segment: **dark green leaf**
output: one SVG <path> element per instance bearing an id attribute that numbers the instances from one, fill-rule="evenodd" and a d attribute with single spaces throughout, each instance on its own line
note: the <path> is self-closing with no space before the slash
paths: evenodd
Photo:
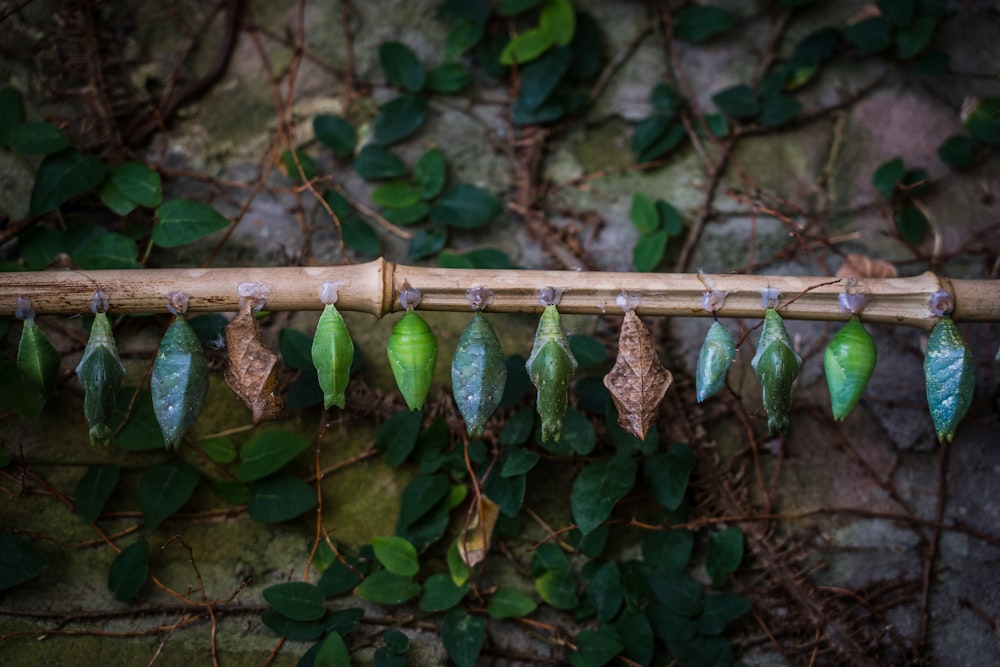
<path id="1" fill-rule="evenodd" d="M 537 58 L 541 55 L 555 43 L 552 34 L 539 28 L 532 28 L 521 33 L 507 43 L 500 54 L 498 62 L 502 65 L 511 65 L 516 62 L 520 65 L 524 65 Z"/>
<path id="2" fill-rule="evenodd" d="M 670 123 L 656 140 L 646 146 L 641 150 L 637 152 L 636 160 L 641 163 L 656 160 L 664 156 L 678 146 L 685 136 L 685 131 L 682 125 L 678 123 Z"/>
<path id="3" fill-rule="evenodd" d="M 720 594 L 708 596 L 704 599 L 702 615 L 696 621 L 699 632 L 710 635 L 722 633 L 727 625 L 746 614 L 752 608 L 748 599 L 732 592 L 724 592 Z"/>
<path id="4" fill-rule="evenodd" d="M 1000 98 L 983 98 L 975 101 L 964 121 L 967 129 L 974 139 L 990 146 L 1000 146 Z"/>
<path id="5" fill-rule="evenodd" d="M 447 191 L 433 206 L 430 213 L 431 221 L 440 225 L 466 229 L 482 227 L 488 224 L 504 210 L 500 201 L 485 189 L 466 183 L 459 183 Z"/>
<path id="6" fill-rule="evenodd" d="M 655 204 L 658 215 L 662 223 L 663 228 L 668 234 L 671 237 L 679 235 L 683 230 L 683 218 L 679 211 L 668 202 L 661 200 L 657 200 Z"/>
<path id="7" fill-rule="evenodd" d="M 889 24 L 881 17 L 872 17 L 846 27 L 846 33 L 849 40 L 862 54 L 874 54 L 883 51 L 889 47 L 891 43 Z"/>
<path id="8" fill-rule="evenodd" d="M 975 142 L 969 137 L 965 135 L 952 135 L 943 142 L 939 147 L 937 151 L 939 158 L 949 166 L 952 170 L 960 170 L 966 168 L 972 164 L 975 152 Z"/>
<path id="9" fill-rule="evenodd" d="M 570 662 L 573 667 L 601 667 L 609 662 L 623 650 L 624 646 L 613 629 L 605 627 L 595 631 L 587 630 L 578 633 L 574 639 L 578 649 L 570 656 Z"/>
<path id="10" fill-rule="evenodd" d="M 421 610 L 429 613 L 446 611 L 459 603 L 471 587 L 467 581 L 460 586 L 456 585 L 449 573 L 438 573 L 430 577 L 424 582 L 423 593 L 419 605 Z"/>
<path id="11" fill-rule="evenodd" d="M 637 663 L 643 665 L 651 664 L 654 651 L 654 637 L 652 628 L 646 616 L 640 611 L 633 612 L 625 609 L 613 625 L 624 645 L 623 655 Z"/>
<path id="12" fill-rule="evenodd" d="M 427 515 L 439 502 L 447 496 L 450 488 L 447 476 L 440 474 L 433 475 L 422 475 L 415 478 L 410 482 L 402 494 L 400 514 L 397 523 L 397 532 L 402 528 L 408 527 Z"/>
<path id="13" fill-rule="evenodd" d="M 908 243 L 912 245 L 917 245 L 921 243 L 926 235 L 929 228 L 929 224 L 927 219 L 918 207 L 911 203 L 907 202 L 900 205 L 897 210 L 895 222 L 901 237 Z"/>
<path id="14" fill-rule="evenodd" d="M 657 231 L 660 227 L 661 223 L 656 207 L 652 199 L 646 195 L 640 192 L 633 193 L 629 216 L 632 223 L 639 232 L 643 234 L 650 234 Z"/>
<path id="15" fill-rule="evenodd" d="M 295 370 L 306 370 L 313 367 L 311 352 L 312 341 L 308 335 L 296 329 L 285 327 L 279 333 L 279 350 L 286 365 Z"/>
<path id="16" fill-rule="evenodd" d="M 605 57 L 605 44 L 604 35 L 599 24 L 591 14 L 582 11 L 576 13 L 576 28 L 570 47 L 573 52 L 573 58 L 570 68 L 570 75 L 577 81 L 590 81 L 599 75 L 603 69 Z"/>
<path id="17" fill-rule="evenodd" d="M 642 470 L 644 479 L 655 500 L 668 510 L 676 510 L 682 502 L 686 491 L 690 474 L 694 467 L 695 461 L 693 451 L 686 445 L 674 444 L 668 452 L 659 452 L 647 458 L 643 463 Z"/>
<path id="18" fill-rule="evenodd" d="M 485 33 L 485 25 L 481 23 L 465 20 L 458 20 L 449 30 L 445 40 L 445 59 L 453 59 L 463 54 L 469 49 L 479 44 Z"/>
<path id="19" fill-rule="evenodd" d="M 431 200 L 439 195 L 443 188 L 447 177 L 446 160 L 440 149 L 436 148 L 431 148 L 422 155 L 414 167 L 414 183 L 419 190 L 420 196 L 425 200 Z"/>
<path id="20" fill-rule="evenodd" d="M 916 8 L 916 0 L 879 0 L 876 4 L 879 10 L 880 15 L 894 25 L 899 26 L 904 26 L 912 20 L 915 14 Z"/>
<path id="21" fill-rule="evenodd" d="M 668 119 L 672 119 L 678 112 L 683 101 L 671 87 L 663 83 L 658 83 L 652 90 L 650 96 L 650 101 L 655 110 Z"/>
<path id="22" fill-rule="evenodd" d="M 448 238 L 448 234 L 446 230 L 440 227 L 433 226 L 420 229 L 415 232 L 410 242 L 408 249 L 408 255 L 409 259 L 416 261 L 433 256 L 442 250 L 447 243 Z"/>
<path id="23" fill-rule="evenodd" d="M 705 123 L 708 127 L 708 131 L 714 136 L 718 138 L 722 138 L 728 135 L 730 130 L 728 119 L 724 114 L 715 113 L 704 115 Z M 704 129 L 700 124 L 697 129 L 699 134 L 704 136 Z"/>
<path id="24" fill-rule="evenodd" d="M 937 23 L 937 19 L 929 16 L 920 16 L 910 24 L 899 29 L 896 34 L 897 55 L 902 59 L 909 59 L 919 54 L 929 43 L 933 37 Z"/>
<path id="25" fill-rule="evenodd" d="M 154 465 L 139 477 L 137 489 L 138 500 L 142 511 L 146 530 L 151 531 L 157 527 L 169 516 L 181 508 L 192 495 L 200 478 L 199 472 L 187 464 L 168 461 Z"/>
<path id="26" fill-rule="evenodd" d="M 384 147 L 394 144 L 408 137 L 418 130 L 426 119 L 428 108 L 428 102 L 426 98 L 416 95 L 402 95 L 382 105 L 379 109 L 374 122 L 374 135 L 376 143 Z"/>
<path id="27" fill-rule="evenodd" d="M 690 642 L 697 635 L 697 629 L 694 621 L 687 615 L 681 615 L 672 612 L 660 602 L 656 601 L 646 607 L 646 614 L 652 629 L 656 636 L 673 647 L 679 642 Z"/>
<path id="28" fill-rule="evenodd" d="M 417 551 L 411 543 L 401 537 L 389 536 L 371 538 L 371 542 L 376 557 L 388 571 L 401 576 L 411 577 L 419 572 L 419 564 L 417 560 Z"/>
<path id="29" fill-rule="evenodd" d="M 106 167 L 97 157 L 84 154 L 76 148 L 70 148 L 46 157 L 38 167 L 31 195 L 29 210 L 30 217 L 37 217 L 55 209 L 72 198 L 87 192 L 99 186 L 106 176 Z"/>
<path id="30" fill-rule="evenodd" d="M 235 480 L 219 479 L 212 482 L 210 487 L 213 493 L 221 499 L 232 505 L 244 505 L 248 503 L 251 496 L 251 492 L 247 485 Z"/>
<path id="31" fill-rule="evenodd" d="M 651 587 L 660 603 L 672 614 L 690 617 L 698 615 L 702 609 L 703 588 L 699 583 L 688 575 L 681 572 L 669 570 L 651 570 L 648 576 Z"/>
<path id="32" fill-rule="evenodd" d="M 580 335 L 573 335 L 568 337 L 571 351 L 581 368 L 584 368 L 604 362 L 608 356 L 608 350 L 601 341 L 592 336 Z"/>
<path id="33" fill-rule="evenodd" d="M 571 497 L 572 510 L 574 519 L 583 534 L 587 534 L 606 519 L 617 502 L 627 494 L 634 484 L 637 466 L 631 458 L 617 456 L 607 461 L 597 461 L 587 464 L 574 482 Z"/>
<path id="34" fill-rule="evenodd" d="M 355 128 L 346 119 L 333 115 L 317 115 L 313 121 L 313 130 L 316 137 L 321 143 L 332 149 L 338 157 L 347 157 L 352 154 L 357 142 L 357 134 Z"/>
<path id="35" fill-rule="evenodd" d="M 533 8 L 540 4 L 541 0 L 501 0 L 499 10 L 500 16 L 513 16 Z"/>
<path id="36" fill-rule="evenodd" d="M 138 259 L 139 252 L 135 241 L 123 235 L 109 232 L 101 235 L 83 246 L 72 255 L 74 262 L 79 268 L 92 270 L 107 269 L 138 269 L 142 266 Z"/>
<path id="37" fill-rule="evenodd" d="M 75 508 L 85 523 L 93 523 L 99 516 L 116 485 L 120 475 L 120 467 L 114 464 L 92 465 L 77 484 L 75 492 Z"/>
<path id="38" fill-rule="evenodd" d="M 795 98 L 785 95 L 778 94 L 764 99 L 762 105 L 760 120 L 761 126 L 767 128 L 779 126 L 791 120 L 801 109 L 801 103 Z"/>
<path id="39" fill-rule="evenodd" d="M 4 132 L 9 128 L 23 123 L 22 97 L 19 91 L 11 85 L 0 89 L 0 142 L 3 141 Z"/>
<path id="40" fill-rule="evenodd" d="M 393 85 L 411 92 L 418 92 L 423 89 L 425 82 L 425 73 L 422 65 L 413 51 L 404 44 L 394 41 L 380 43 L 379 50 L 379 58 L 386 75 L 387 80 Z"/>
<path id="41" fill-rule="evenodd" d="M 522 72 L 520 92 L 518 99 L 519 106 L 526 111 L 534 111 L 540 108 L 548 99 L 565 75 L 572 59 L 572 51 L 566 47 L 557 47 L 525 67 Z"/>
<path id="42" fill-rule="evenodd" d="M 214 437 L 200 442 L 203 451 L 214 463 L 225 464 L 230 463 L 236 460 L 237 452 L 235 444 L 232 440 L 226 437 Z"/>
<path id="43" fill-rule="evenodd" d="M 130 200 L 141 206 L 148 208 L 154 208 L 160 205 L 162 201 L 161 179 L 158 173 L 146 165 L 138 162 L 130 161 L 110 168 L 110 179 L 117 190 Z"/>
<path id="44" fill-rule="evenodd" d="M 881 164 L 875 171 L 872 177 L 872 183 L 878 193 L 884 197 L 888 197 L 892 196 L 897 183 L 903 178 L 905 171 L 902 158 L 898 157 Z"/>
<path id="45" fill-rule="evenodd" d="M 28 270 L 43 270 L 61 253 L 66 251 L 63 235 L 56 230 L 46 226 L 33 226 L 20 235 L 17 241 L 19 254 L 23 259 Z"/>
<path id="46" fill-rule="evenodd" d="M 120 552 L 111 564 L 108 575 L 108 587 L 118 601 L 128 601 L 136 595 L 148 579 L 149 569 L 149 545 L 144 539 L 134 543 Z"/>
<path id="47" fill-rule="evenodd" d="M 715 587 L 719 587 L 724 584 L 730 574 L 736 570 L 743 558 L 743 531 L 737 527 L 730 527 L 713 535 L 710 540 L 706 562 L 706 570 Z"/>
<path id="48" fill-rule="evenodd" d="M 512 355 L 506 359 L 507 373 L 507 382 L 504 391 L 504 395 L 499 408 L 509 408 L 516 404 L 524 395 L 530 386 L 530 382 L 525 365 L 525 359 L 519 355 Z"/>
<path id="49" fill-rule="evenodd" d="M 501 471 L 502 477 L 513 477 L 526 474 L 537 464 L 540 459 L 540 455 L 530 449 L 518 447 L 511 449 L 508 453 L 503 456 L 503 461 Z"/>
<path id="50" fill-rule="evenodd" d="M 539 577 L 535 580 L 535 588 L 544 601 L 556 608 L 566 610 L 573 609 L 579 602 L 576 592 L 576 583 L 571 574 L 565 572 L 549 571 Z"/>
<path id="51" fill-rule="evenodd" d="M 512 446 L 524 444 L 530 436 L 534 427 L 535 421 L 535 413 L 533 409 L 527 406 L 521 408 L 509 419 L 505 423 L 501 430 L 499 437 L 500 444 L 504 446 Z"/>
<path id="52" fill-rule="evenodd" d="M 45 122 L 32 122 L 8 127 L 0 136 L 0 145 L 5 144 L 12 149 L 30 155 L 48 155 L 59 152 L 70 145 L 69 141 L 56 126 Z"/>
<path id="53" fill-rule="evenodd" d="M 0 362 L 0 399 L 7 407 L 24 416 L 31 418 L 37 417 L 43 412 L 47 397 L 26 382 L 21 371 L 14 360 Z"/>
<path id="54" fill-rule="evenodd" d="M 929 187 L 929 177 L 926 171 L 921 168 L 907 169 L 899 183 L 908 195 L 915 196 L 921 195 L 926 193 Z"/>
<path id="55" fill-rule="evenodd" d="M 743 119 L 755 117 L 760 111 L 760 102 L 757 92 L 750 86 L 743 84 L 739 84 L 723 90 L 713 95 L 712 99 L 718 109 L 732 117 Z"/>
<path id="56" fill-rule="evenodd" d="M 729 665 L 733 663 L 733 648 L 729 641 L 723 637 L 716 636 L 696 635 L 690 642 L 668 643 L 668 648 L 681 664 L 712 665 Z"/>
<path id="57" fill-rule="evenodd" d="M 131 450 L 163 449 L 164 445 L 161 429 L 156 421 L 150 392 L 143 390 L 137 390 L 133 387 L 121 387 L 116 394 L 116 407 L 112 421 L 116 424 L 112 444 L 120 449 Z M 126 418 L 126 411 L 131 405 L 131 410 L 128 416 L 128 421 L 121 425 Z"/>
<path id="58" fill-rule="evenodd" d="M 491 269 L 512 269 L 516 267 L 507 255 L 499 250 L 491 248 L 481 248 L 462 254 L 458 254 L 445 251 L 439 254 L 439 262 L 442 268 L 468 268 Z"/>
<path id="59" fill-rule="evenodd" d="M 318 583 L 319 587 L 326 598 L 338 597 L 350 591 L 362 580 L 362 576 L 366 570 L 359 561 L 347 559 L 351 566 L 347 566 L 338 559 L 333 562 L 323 573 Z"/>
<path id="60" fill-rule="evenodd" d="M 500 587 L 491 596 L 487 607 L 487 611 L 491 618 L 499 620 L 510 618 L 518 618 L 526 616 L 533 612 L 537 607 L 535 601 L 528 595 L 516 589 Z"/>
<path id="61" fill-rule="evenodd" d="M 334 632 L 344 635 L 359 624 L 365 613 L 363 608 L 353 607 L 336 611 L 323 620 L 324 631 L 329 633 Z"/>
<path id="62" fill-rule="evenodd" d="M 393 180 L 378 186 L 372 193 L 371 198 L 373 202 L 380 206 L 390 208 L 403 208 L 415 205 L 420 201 L 420 193 L 415 186 L 404 180 Z"/>
<path id="63" fill-rule="evenodd" d="M 194 241 L 214 232 L 224 229 L 229 226 L 229 221 L 211 206 L 200 202 L 178 199 L 166 201 L 157 210 L 158 224 L 153 228 L 152 241 L 162 247 L 177 247 Z"/>
<path id="64" fill-rule="evenodd" d="M 598 620 L 605 622 L 609 621 L 616 616 L 623 603 L 622 583 L 617 565 L 614 561 L 607 561 L 596 570 L 585 588 L 585 593 L 595 609 Z"/>
<path id="65" fill-rule="evenodd" d="M 691 531 L 684 529 L 670 529 L 666 530 L 649 532 L 643 537 L 642 550 L 644 561 L 654 568 L 680 571 L 685 568 L 690 558 L 694 543 L 694 535 Z"/>
<path id="66" fill-rule="evenodd" d="M 98 196 L 102 202 L 113 212 L 120 216 L 125 216 L 135 210 L 138 206 L 135 202 L 129 199 L 116 188 L 109 177 L 101 185 L 98 191 Z"/>
<path id="67" fill-rule="evenodd" d="M 441 628 L 442 641 L 450 659 L 459 667 L 475 667 L 485 638 L 485 623 L 483 619 L 477 616 L 470 615 L 464 608 L 455 608 L 444 617 Z"/>
<path id="68" fill-rule="evenodd" d="M 314 508 L 317 502 L 315 489 L 296 477 L 288 475 L 279 475 L 255 482 L 248 505 L 248 513 L 253 520 L 265 523 L 275 523 L 292 519 Z"/>
<path id="69" fill-rule="evenodd" d="M 702 5 L 695 5 L 688 7 L 681 12 L 674 23 L 674 30 L 676 35 L 691 42 L 698 43 L 704 42 L 712 37 L 725 31 L 735 25 L 738 19 L 734 14 L 714 6 Z"/>
<path id="70" fill-rule="evenodd" d="M 282 430 L 271 430 L 258 433 L 243 445 L 240 453 L 241 463 L 236 472 L 236 477 L 242 481 L 253 481 L 264 477 L 278 470 L 309 447 L 310 441 L 302 436 Z"/>
<path id="71" fill-rule="evenodd" d="M 316 585 L 304 581 L 295 581 L 276 584 L 263 590 L 263 597 L 274 609 L 289 619 L 299 621 L 314 621 L 323 617 L 326 612 L 323 593 Z"/>
<path id="72" fill-rule="evenodd" d="M 409 457 L 416 444 L 423 415 L 421 411 L 402 410 L 389 417 L 379 428 L 376 435 L 375 445 L 387 466 L 394 467 L 399 465 Z"/>
<path id="73" fill-rule="evenodd" d="M 386 209 L 380 212 L 383 218 L 394 225 L 404 226 L 420 222 L 427 217 L 431 209 L 430 204 L 422 201 L 412 206 L 400 209 Z"/>
<path id="74" fill-rule="evenodd" d="M 547 572 L 553 571 L 568 574 L 570 570 L 569 560 L 563 551 L 555 544 L 551 542 L 546 542 L 537 548 L 532 556 L 530 564 L 530 572 L 532 577 L 537 578 Z"/>
<path id="75" fill-rule="evenodd" d="M 651 272 L 659 265 L 663 258 L 669 236 L 666 230 L 660 230 L 651 234 L 641 236 L 636 243 L 633 254 L 633 264 L 636 271 L 643 272 Z"/>
<path id="76" fill-rule="evenodd" d="M 293 151 L 285 149 L 280 156 L 282 170 L 286 177 L 297 183 L 301 183 L 315 179 L 318 173 L 318 168 L 314 159 L 307 154 L 301 151 Z"/>
<path id="77" fill-rule="evenodd" d="M 333 632 L 328 635 L 320 645 L 320 649 L 316 654 L 314 663 L 315 667 L 351 667 L 350 654 L 343 639 L 339 633 Z"/>
<path id="78" fill-rule="evenodd" d="M 285 616 L 273 608 L 268 608 L 261 615 L 261 622 L 278 635 L 292 641 L 314 641 L 324 634 L 324 624 L 319 621 L 295 621 Z"/>
<path id="79" fill-rule="evenodd" d="M 385 570 L 379 570 L 368 576 L 356 589 L 357 597 L 385 605 L 396 605 L 401 604 L 419 595 L 421 591 L 421 586 L 410 578 L 394 574 Z"/>
<path id="80" fill-rule="evenodd" d="M 671 125 L 671 121 L 667 116 L 659 115 L 655 115 L 644 119 L 637 124 L 634 129 L 631 147 L 633 152 L 638 155 L 649 152 L 652 147 L 656 145 L 667 132 Z"/>
<path id="81" fill-rule="evenodd" d="M 524 475 L 505 477 L 496 471 L 488 477 L 482 489 L 485 495 L 499 506 L 501 512 L 506 516 L 513 517 L 517 515 L 523 502 L 526 491 L 526 480 Z"/>
<path id="82" fill-rule="evenodd" d="M 560 436 L 556 442 L 542 442 L 543 446 L 557 454 L 569 456 L 573 454 L 582 455 L 587 455 L 592 452 L 596 443 L 596 435 L 593 426 L 585 416 L 574 408 L 569 407 L 563 416 Z"/>
<path id="83" fill-rule="evenodd" d="M 343 241 L 346 247 L 354 250 L 362 255 L 377 256 L 381 253 L 381 244 L 378 236 L 372 227 L 362 217 L 351 215 L 341 220 L 341 230 Z"/>
<path id="84" fill-rule="evenodd" d="M 35 547 L 17 535 L 9 532 L 0 532 L 0 591 L 6 590 L 36 577 L 43 573 L 48 567 L 48 562 Z"/>
<path id="85" fill-rule="evenodd" d="M 353 211 L 351 204 L 347 200 L 341 193 L 335 190 L 328 190 L 323 193 L 323 200 L 330 207 L 334 214 L 339 219 L 343 219 L 350 215 Z"/>
<path id="86" fill-rule="evenodd" d="M 359 152 L 354 161 L 354 168 L 361 177 L 367 180 L 378 180 L 401 177 L 406 175 L 407 169 L 402 160 L 387 148 L 374 144 L 367 144 Z"/>
<path id="87" fill-rule="evenodd" d="M 471 75 L 464 65 L 455 61 L 437 66 L 428 73 L 427 84 L 430 90 L 440 93 L 452 93 L 459 92 L 471 83 Z"/>
<path id="88" fill-rule="evenodd" d="M 490 15 L 490 3 L 486 0 L 446 0 L 437 7 L 438 15 L 443 19 L 450 21 L 464 20 L 479 24 L 486 23 Z"/>
<path id="89" fill-rule="evenodd" d="M 561 118 L 568 112 L 562 101 L 558 91 L 551 99 L 535 110 L 530 110 L 526 108 L 518 102 L 514 105 L 512 113 L 512 119 L 515 125 L 521 126 L 534 125 L 539 125 L 552 122 Z"/>
<path id="90" fill-rule="evenodd" d="M 825 27 L 811 33 L 801 40 L 796 46 L 792 57 L 794 61 L 807 65 L 819 64 L 828 60 L 835 54 L 841 34 L 838 29 L 831 27 Z"/>

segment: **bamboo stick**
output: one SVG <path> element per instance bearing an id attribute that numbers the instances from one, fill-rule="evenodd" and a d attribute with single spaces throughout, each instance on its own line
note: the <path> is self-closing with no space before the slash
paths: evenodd
<path id="1" fill-rule="evenodd" d="M 616 301 L 623 290 L 638 301 L 638 314 L 669 316 L 711 316 L 700 304 L 708 286 L 729 293 L 718 313 L 719 317 L 760 317 L 763 313 L 760 291 L 768 286 L 781 292 L 779 308 L 785 319 L 844 321 L 850 316 L 839 309 L 838 296 L 848 288 L 848 280 L 830 277 L 634 273 L 510 270 L 448 269 L 408 266 L 379 259 L 364 264 L 328 267 L 276 267 L 17 272 L 0 274 L 0 315 L 14 314 L 17 297 L 29 297 L 37 314 L 72 314 L 89 312 L 95 290 L 101 289 L 109 299 L 112 313 L 166 313 L 168 293 L 179 291 L 189 295 L 189 312 L 237 311 L 241 283 L 260 283 L 267 289 L 265 308 L 272 310 L 320 310 L 324 305 L 319 296 L 324 282 L 339 282 L 337 308 L 382 316 L 401 309 L 398 297 L 406 285 L 422 290 L 420 310 L 469 311 L 466 291 L 472 286 L 483 286 L 496 293 L 489 312 L 540 312 L 539 291 L 545 286 L 563 290 L 559 306 L 561 312 L 618 315 L 622 312 Z M 929 329 L 938 319 L 928 306 L 931 294 L 943 289 L 953 294 L 955 321 L 1000 322 L 1000 282 L 993 280 L 949 280 L 930 272 L 909 278 L 859 279 L 850 290 L 870 296 L 861 318 L 866 321 L 899 324 Z"/>

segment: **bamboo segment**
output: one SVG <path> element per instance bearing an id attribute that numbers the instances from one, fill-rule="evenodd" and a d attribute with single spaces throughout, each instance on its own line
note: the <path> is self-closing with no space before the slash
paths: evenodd
<path id="1" fill-rule="evenodd" d="M 486 286 L 496 294 L 489 312 L 541 312 L 537 290 L 544 285 L 564 289 L 559 305 L 562 313 L 621 314 L 616 302 L 623 289 L 638 299 L 638 315 L 704 317 L 712 315 L 700 305 L 706 282 L 727 295 L 718 317 L 763 317 L 760 290 L 769 286 L 784 295 L 777 307 L 784 319 L 847 321 L 851 315 L 840 310 L 837 296 L 845 291 L 846 279 L 827 277 L 675 274 L 514 270 L 446 269 L 406 266 L 380 259 L 364 264 L 329 267 L 276 267 L 17 272 L 0 274 L 0 315 L 14 314 L 17 296 L 29 297 L 38 314 L 71 314 L 89 312 L 94 291 L 99 288 L 109 296 L 113 313 L 165 313 L 166 295 L 174 290 L 189 294 L 189 312 L 238 311 L 238 284 L 250 281 L 268 286 L 268 310 L 322 310 L 325 304 L 317 297 L 323 282 L 339 282 L 337 306 L 341 310 L 366 312 L 380 317 L 401 309 L 398 298 L 405 284 L 421 290 L 420 310 L 468 311 L 467 291 L 472 286 Z M 860 320 L 914 326 L 929 330 L 938 319 L 927 307 L 931 294 L 942 289 L 953 291 L 955 301 L 954 321 L 1000 321 L 1000 282 L 993 280 L 946 280 L 930 272 L 907 278 L 861 279 L 851 289 L 870 296 Z"/>

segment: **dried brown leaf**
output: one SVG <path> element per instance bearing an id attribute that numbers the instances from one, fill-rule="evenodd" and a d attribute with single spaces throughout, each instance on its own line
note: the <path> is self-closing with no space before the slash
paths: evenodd
<path id="1" fill-rule="evenodd" d="M 238 314 L 225 328 L 228 362 L 224 380 L 251 411 L 254 425 L 282 418 L 285 412 L 282 398 L 277 394 L 278 380 L 277 356 L 262 344 L 253 314 L 254 299 L 245 299 Z"/>
<path id="2" fill-rule="evenodd" d="M 490 547 L 491 537 L 500 512 L 498 505 L 485 496 L 480 496 L 480 512 L 476 514 L 473 521 L 468 525 L 459 538 L 458 549 L 463 561 L 471 568 L 485 559 Z"/>
<path id="3" fill-rule="evenodd" d="M 836 277 L 841 278 L 855 277 L 860 278 L 889 278 L 896 277 L 898 273 L 895 266 L 888 262 L 856 254 L 847 254 L 843 263 L 836 273 Z"/>
<path id="4" fill-rule="evenodd" d="M 672 374 L 661 365 L 657 356 L 652 335 L 632 309 L 626 312 L 620 335 L 618 356 L 614 366 L 604 378 L 603 382 L 610 392 L 619 414 L 619 425 L 639 439 L 644 440 L 649 427 L 658 414 L 659 405 L 672 381 Z"/>

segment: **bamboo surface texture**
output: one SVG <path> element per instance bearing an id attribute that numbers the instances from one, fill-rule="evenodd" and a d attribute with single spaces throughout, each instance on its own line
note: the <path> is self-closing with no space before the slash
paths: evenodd
<path id="1" fill-rule="evenodd" d="M 437 311 L 470 311 L 467 289 L 479 285 L 496 293 L 488 312 L 541 312 L 539 293 L 544 286 L 563 291 L 557 305 L 562 313 L 621 315 L 620 296 L 623 290 L 635 301 L 638 314 L 668 316 L 711 316 L 700 304 L 708 287 L 728 294 L 718 317 L 762 317 L 761 290 L 770 287 L 780 292 L 779 310 L 784 318 L 808 320 L 846 320 L 850 316 L 839 308 L 838 296 L 847 290 L 869 296 L 861 320 L 930 328 L 938 318 L 928 305 L 932 294 L 943 289 L 953 295 L 955 321 L 1000 322 L 1000 280 L 950 280 L 929 272 L 914 277 L 859 279 L 849 286 L 849 279 L 828 277 L 591 272 L 524 270 L 454 269 L 407 266 L 381 259 L 362 264 L 327 267 L 260 267 L 236 268 L 104 270 L 100 271 L 64 270 L 0 273 L 0 315 L 14 315 L 17 297 L 29 297 L 37 314 L 73 314 L 90 312 L 94 292 L 99 289 L 108 297 L 111 313 L 167 313 L 168 293 L 179 291 L 189 295 L 188 312 L 238 311 L 240 284 L 259 283 L 266 292 L 264 307 L 269 310 L 321 310 L 324 304 L 320 297 L 324 282 L 337 283 L 339 310 L 367 312 L 379 317 L 402 309 L 398 296 L 407 285 L 422 291 L 419 309 Z"/>

